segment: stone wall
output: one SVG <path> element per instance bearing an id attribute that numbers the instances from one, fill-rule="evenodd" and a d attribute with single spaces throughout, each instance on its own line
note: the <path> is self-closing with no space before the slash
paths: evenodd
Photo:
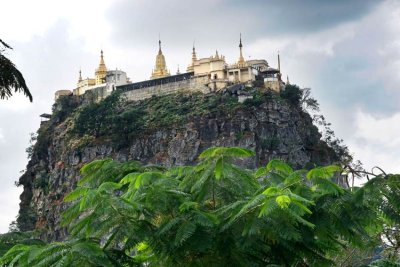
<path id="1" fill-rule="evenodd" d="M 179 92 L 196 92 L 209 93 L 210 89 L 206 86 L 207 80 L 208 82 L 208 77 L 192 77 L 192 78 L 185 80 L 163 84 L 161 85 L 152 86 L 139 89 L 136 89 L 124 92 L 124 94 L 128 100 L 133 101 L 141 100 L 152 97 L 154 95 L 164 95 Z"/>

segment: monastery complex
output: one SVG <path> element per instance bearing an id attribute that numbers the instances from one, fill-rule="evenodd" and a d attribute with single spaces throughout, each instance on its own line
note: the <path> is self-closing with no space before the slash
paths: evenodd
<path id="1" fill-rule="evenodd" d="M 192 55 L 190 63 L 185 73 L 180 73 L 178 68 L 176 75 L 171 75 L 167 68 L 166 61 L 161 48 L 161 42 L 159 39 L 159 48 L 155 63 L 155 67 L 152 71 L 149 80 L 133 83 L 128 78 L 126 72 L 119 70 L 108 70 L 105 63 L 103 52 L 101 50 L 99 67 L 95 70 L 95 77 L 83 79 L 80 70 L 77 86 L 74 90 L 60 90 L 55 93 L 55 98 L 65 95 L 83 95 L 89 91 L 99 100 L 104 98 L 110 94 L 115 90 L 122 90 L 129 100 L 141 100 L 156 95 L 160 95 L 183 91 L 199 91 L 205 93 L 213 92 L 228 89 L 233 87 L 238 88 L 242 88 L 245 86 L 251 86 L 254 81 L 259 81 L 266 88 L 279 92 L 285 85 L 281 78 L 280 63 L 279 53 L 278 56 L 278 68 L 274 68 L 270 67 L 267 61 L 263 59 L 245 60 L 243 56 L 243 44 L 240 36 L 239 45 L 239 55 L 236 62 L 232 64 L 228 64 L 225 59 L 225 56 L 221 55 L 216 50 L 215 55 L 205 58 L 197 58 L 195 47 L 192 48 Z"/>

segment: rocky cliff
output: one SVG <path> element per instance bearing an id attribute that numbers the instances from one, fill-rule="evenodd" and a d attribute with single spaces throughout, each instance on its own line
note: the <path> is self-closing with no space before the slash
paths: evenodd
<path id="1" fill-rule="evenodd" d="M 253 99 L 249 99 L 242 103 L 238 103 L 236 95 L 227 93 L 204 94 L 180 94 L 155 97 L 137 102 L 126 102 L 120 94 L 115 94 L 99 103 L 90 102 L 90 97 L 80 98 L 73 96 L 63 97 L 55 105 L 51 119 L 41 124 L 37 141 L 33 149 L 33 154 L 25 172 L 18 181 L 24 188 L 21 198 L 19 217 L 17 221 L 21 230 L 36 229 L 43 231 L 43 237 L 50 240 L 59 240 L 65 238 L 66 232 L 60 225 L 60 212 L 66 208 L 62 201 L 64 196 L 73 189 L 80 177 L 79 170 L 84 164 L 96 159 L 108 157 L 121 161 L 133 159 L 149 164 L 174 165 L 192 164 L 203 150 L 212 146 L 236 146 L 245 147 L 256 151 L 257 157 L 241 163 L 250 168 L 264 165 L 272 158 L 284 159 L 297 167 L 306 167 L 313 164 L 328 164 L 337 160 L 334 151 L 320 140 L 321 136 L 309 115 L 298 106 L 291 103 L 273 92 L 252 91 Z"/>

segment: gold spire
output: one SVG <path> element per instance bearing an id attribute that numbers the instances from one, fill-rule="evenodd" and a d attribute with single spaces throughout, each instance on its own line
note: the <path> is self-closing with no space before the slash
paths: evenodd
<path id="1" fill-rule="evenodd" d="M 239 46 L 240 50 L 240 54 L 237 64 L 240 66 L 244 66 L 245 64 L 244 58 L 242 52 L 242 46 L 243 48 L 241 37 L 241 32 L 240 35 L 240 41 Z"/>
<path id="2" fill-rule="evenodd" d="M 104 83 L 104 80 L 106 76 L 107 70 L 106 66 L 104 61 L 103 50 L 101 50 L 100 62 L 98 67 L 95 72 L 96 80 L 96 85 Z"/>
<path id="3" fill-rule="evenodd" d="M 197 59 L 195 48 L 195 44 L 193 41 L 192 56 L 192 60 L 191 64 L 187 67 L 187 71 L 190 72 L 194 71 L 194 66 L 195 62 Z"/>
<path id="4" fill-rule="evenodd" d="M 157 57 L 156 55 L 156 60 L 155 69 L 153 70 L 150 78 L 153 79 L 165 77 L 170 76 L 169 70 L 168 72 L 166 66 L 165 58 L 162 52 L 161 47 L 161 41 L 159 38 L 159 49 Z"/>

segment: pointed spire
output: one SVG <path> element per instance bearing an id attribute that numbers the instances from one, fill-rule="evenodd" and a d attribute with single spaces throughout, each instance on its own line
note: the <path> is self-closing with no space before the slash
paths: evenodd
<path id="1" fill-rule="evenodd" d="M 96 80 L 96 86 L 97 84 L 101 84 L 103 83 L 106 76 L 107 70 L 104 60 L 103 50 L 101 50 L 100 61 L 99 65 L 95 72 Z"/>
<path id="2" fill-rule="evenodd" d="M 81 69 L 80 68 L 79 73 L 78 83 L 82 81 L 83 80 L 82 77 L 81 73 Z"/>
<path id="3" fill-rule="evenodd" d="M 180 74 L 179 63 L 177 66 L 177 72 L 176 73 L 177 75 Z"/>
<path id="4" fill-rule="evenodd" d="M 290 85 L 289 78 L 287 74 L 287 80 L 286 84 L 289 85 Z"/>
<path id="5" fill-rule="evenodd" d="M 193 42 L 192 55 L 192 65 L 193 65 L 195 60 L 197 60 L 197 58 L 195 48 L 195 41 Z"/>
<path id="6" fill-rule="evenodd" d="M 242 51 L 242 46 L 243 48 L 241 37 L 241 32 L 240 35 L 240 40 L 239 44 L 240 54 L 238 61 L 238 65 L 240 66 L 244 66 L 245 64 L 245 63 Z"/>
<path id="7" fill-rule="evenodd" d="M 170 75 L 166 67 L 165 57 L 164 56 L 161 49 L 161 41 L 159 37 L 159 49 L 158 54 L 156 57 L 156 61 L 154 70 L 152 72 L 151 79 L 153 79 L 165 77 Z"/>
<path id="8" fill-rule="evenodd" d="M 279 73 L 281 71 L 280 62 L 280 55 L 278 50 L 278 67 Z"/>
<path id="9" fill-rule="evenodd" d="M 159 54 L 162 54 L 161 45 L 160 33 L 159 35 Z"/>
<path id="10" fill-rule="evenodd" d="M 194 46 L 193 48 L 192 55 L 192 59 L 195 60 L 197 60 L 196 52 Z"/>
<path id="11" fill-rule="evenodd" d="M 192 56 L 191 64 L 187 67 L 187 71 L 190 72 L 194 71 L 194 66 L 195 62 L 197 59 L 197 57 L 195 47 L 195 41 L 193 41 Z"/>
<path id="12" fill-rule="evenodd" d="M 281 72 L 280 57 L 279 50 L 278 52 L 278 71 L 279 71 L 277 75 L 278 76 L 278 80 L 281 81 L 282 81 L 282 77 L 280 76 L 282 76 Z"/>
<path id="13" fill-rule="evenodd" d="M 101 54 L 100 65 L 106 64 L 104 62 L 103 50 L 101 50 Z"/>
<path id="14" fill-rule="evenodd" d="M 215 58 L 219 59 L 219 57 L 218 50 L 216 50 Z"/>

